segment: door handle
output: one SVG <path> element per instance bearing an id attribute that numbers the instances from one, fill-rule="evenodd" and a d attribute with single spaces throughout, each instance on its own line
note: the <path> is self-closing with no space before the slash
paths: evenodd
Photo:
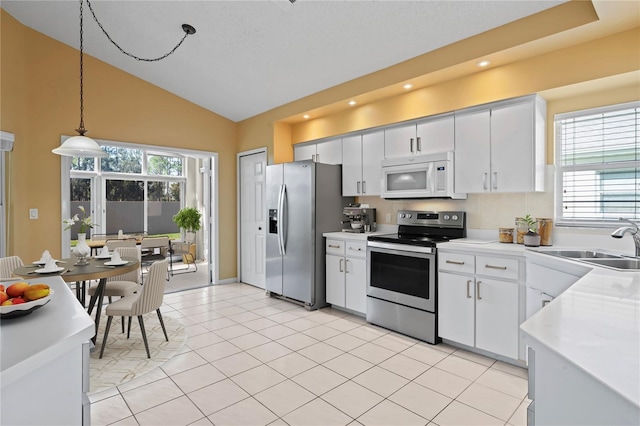
<path id="1" fill-rule="evenodd" d="M 497 172 L 493 172 L 493 181 L 492 185 L 493 189 L 497 189 L 498 185 L 497 184 Z"/>
<path id="2" fill-rule="evenodd" d="M 360 194 L 361 192 L 361 181 L 357 181 L 357 194 Z"/>
<path id="3" fill-rule="evenodd" d="M 339 261 L 339 272 L 344 272 L 343 264 L 344 260 L 342 257 Z"/>
<path id="4" fill-rule="evenodd" d="M 345 261 L 345 273 L 349 273 L 348 268 L 348 261 L 349 263 L 348 259 L 346 260 Z"/>
<path id="5" fill-rule="evenodd" d="M 362 181 L 362 193 L 363 195 L 366 194 L 366 181 Z"/>
<path id="6" fill-rule="evenodd" d="M 483 173 L 483 189 L 486 190 L 488 189 L 487 185 L 487 181 L 488 175 L 487 173 Z"/>
<path id="7" fill-rule="evenodd" d="M 477 281 L 476 286 L 476 299 L 478 300 L 482 300 L 482 297 L 480 295 L 480 287 L 481 281 Z"/>
<path id="8" fill-rule="evenodd" d="M 472 280 L 468 280 L 467 283 L 467 289 L 466 287 L 467 293 L 467 298 L 472 298 L 471 294 L 470 293 L 470 285 L 472 282 Z"/>
<path id="9" fill-rule="evenodd" d="M 447 260 L 446 259 L 445 263 L 450 264 L 460 265 L 464 265 L 466 263 L 463 261 Z"/>
<path id="10" fill-rule="evenodd" d="M 410 152 L 414 153 L 412 152 L 414 152 L 413 143 L 414 139 L 412 138 L 410 138 Z"/>
<path id="11" fill-rule="evenodd" d="M 417 145 L 416 143 L 417 147 L 417 151 L 420 152 L 421 152 L 421 137 L 417 137 L 416 139 Z"/>

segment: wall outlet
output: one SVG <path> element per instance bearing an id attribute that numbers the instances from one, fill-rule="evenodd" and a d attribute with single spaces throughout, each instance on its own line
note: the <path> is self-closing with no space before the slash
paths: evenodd
<path id="1" fill-rule="evenodd" d="M 391 223 L 391 215 L 390 213 L 386 213 L 385 218 L 385 222 L 387 223 Z"/>
<path id="2" fill-rule="evenodd" d="M 38 209 L 36 208 L 32 208 L 30 209 L 29 210 L 29 218 L 32 219 L 38 219 Z"/>

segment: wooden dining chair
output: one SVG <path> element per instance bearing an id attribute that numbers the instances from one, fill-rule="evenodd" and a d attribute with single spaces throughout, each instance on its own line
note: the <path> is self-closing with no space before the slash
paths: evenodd
<path id="1" fill-rule="evenodd" d="M 142 286 L 138 292 L 115 301 L 107 306 L 106 313 L 108 317 L 99 358 L 102 358 L 105 348 L 112 320 L 114 316 L 128 317 L 127 339 L 130 335 L 132 317 L 137 316 L 148 358 L 150 358 L 150 353 L 146 333 L 142 316 L 155 310 L 162 328 L 166 341 L 168 341 L 168 337 L 159 307 L 162 306 L 166 280 L 165 276 L 167 272 L 169 259 L 155 262 L 151 265 L 146 283 Z"/>
<path id="2" fill-rule="evenodd" d="M 123 274 L 107 278 L 103 296 L 108 298 L 110 304 L 113 296 L 125 297 L 138 291 L 141 286 L 141 269 L 139 267 L 133 271 Z M 130 258 L 136 258 L 140 264 L 141 257 L 139 248 L 135 246 L 133 247 L 119 247 L 114 250 L 119 253 L 121 257 Z M 88 295 L 93 296 L 97 290 L 97 285 L 88 288 Z M 122 332 L 124 332 L 124 317 L 122 323 Z"/>
<path id="3" fill-rule="evenodd" d="M 13 272 L 16 268 L 24 266 L 22 259 L 18 256 L 11 256 L 7 257 L 0 258 L 0 280 L 8 280 L 13 279 Z"/>

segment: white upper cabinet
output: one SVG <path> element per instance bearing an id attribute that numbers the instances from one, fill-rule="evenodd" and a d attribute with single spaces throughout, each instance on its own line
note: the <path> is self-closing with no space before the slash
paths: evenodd
<path id="1" fill-rule="evenodd" d="M 381 195 L 380 180 L 380 162 L 383 158 L 384 154 L 384 133 L 381 129 L 380 131 L 344 137 L 342 141 L 342 168 L 343 196 Z"/>
<path id="2" fill-rule="evenodd" d="M 545 144 L 545 126 L 546 106 L 544 100 L 534 95 L 455 112 L 455 191 L 467 193 L 498 192 L 527 192 L 544 190 Z"/>
<path id="3" fill-rule="evenodd" d="M 445 152 L 454 150 L 454 134 L 455 130 L 454 117 L 454 113 L 449 113 L 435 116 L 405 124 L 390 127 L 385 130 L 385 158 L 396 158 Z"/>
<path id="4" fill-rule="evenodd" d="M 430 154 L 447 152 L 454 150 L 455 142 L 455 132 L 454 113 L 435 116 L 418 122 L 416 128 L 417 144 L 418 154 Z"/>
<path id="5" fill-rule="evenodd" d="M 294 161 L 308 160 L 328 164 L 342 164 L 342 138 L 338 138 L 319 142 L 294 146 Z"/>

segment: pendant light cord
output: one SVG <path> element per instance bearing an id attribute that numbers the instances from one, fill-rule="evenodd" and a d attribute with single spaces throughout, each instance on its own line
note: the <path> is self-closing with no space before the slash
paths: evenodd
<path id="1" fill-rule="evenodd" d="M 139 57 L 130 53 L 126 51 L 111 38 L 97 18 L 95 13 L 89 0 L 86 0 L 88 6 L 95 21 L 109 41 L 119 50 L 124 54 L 130 57 L 139 61 L 153 62 L 162 60 L 175 52 L 181 45 L 186 38 L 186 37 L 195 33 L 195 28 L 187 24 L 183 24 L 182 28 L 185 33 L 181 40 L 177 44 L 176 46 L 167 53 L 159 57 L 155 58 L 145 58 Z M 81 15 L 81 21 L 82 19 L 82 13 Z"/>
<path id="2" fill-rule="evenodd" d="M 83 0 L 80 0 L 80 123 L 79 128 L 75 130 L 82 136 L 86 133 L 86 129 L 84 128 L 83 115 Z"/>

